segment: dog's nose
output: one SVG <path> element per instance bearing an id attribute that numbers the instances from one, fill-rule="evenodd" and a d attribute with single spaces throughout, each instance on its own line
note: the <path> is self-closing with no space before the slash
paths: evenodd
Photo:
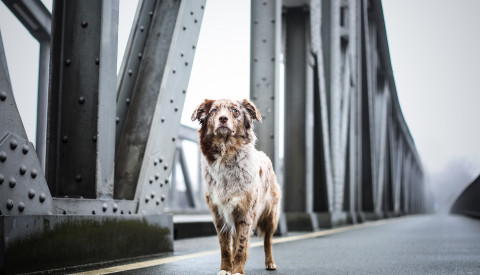
<path id="1" fill-rule="evenodd" d="M 220 118 L 219 116 L 219 121 L 222 123 L 226 123 L 228 120 L 229 119 L 225 116 L 221 116 Z"/>

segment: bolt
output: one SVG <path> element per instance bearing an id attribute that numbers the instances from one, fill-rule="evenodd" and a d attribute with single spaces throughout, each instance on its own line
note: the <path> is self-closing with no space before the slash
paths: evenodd
<path id="1" fill-rule="evenodd" d="M 173 103 L 174 101 L 174 99 L 172 97 L 170 100 L 170 103 Z"/>
<path id="2" fill-rule="evenodd" d="M 85 97 L 81 96 L 80 96 L 78 101 L 80 105 L 81 104 L 84 104 L 85 102 Z"/>
<path id="3" fill-rule="evenodd" d="M 17 148 L 18 144 L 18 142 L 14 139 L 13 138 L 10 142 L 10 147 L 13 151 L 14 150 Z"/>
<path id="4" fill-rule="evenodd" d="M 188 66 L 189 63 L 187 62 L 185 62 L 185 66 Z"/>
<path id="5" fill-rule="evenodd" d="M 19 171 L 21 175 L 25 175 L 25 174 L 27 170 L 27 168 L 23 165 L 21 165 L 19 169 Z"/>
<path id="6" fill-rule="evenodd" d="M 177 112 L 178 110 L 177 106 L 176 108 L 175 106 L 174 111 Z"/>
<path id="7" fill-rule="evenodd" d="M 183 59 L 184 55 L 182 52 L 180 55 Z"/>
<path id="8" fill-rule="evenodd" d="M 82 21 L 81 26 L 83 27 L 81 28 L 86 28 L 88 26 L 88 22 L 86 21 Z"/>
<path id="9" fill-rule="evenodd" d="M 63 215 L 66 215 L 67 213 L 65 209 L 63 212 Z"/>
<path id="10" fill-rule="evenodd" d="M 118 209 L 118 205 L 117 204 L 113 204 L 113 212 L 116 213 Z"/>
<path id="11" fill-rule="evenodd" d="M 151 18 L 153 15 L 153 11 L 150 11 L 149 14 Z"/>
<path id="12" fill-rule="evenodd" d="M 124 213 L 123 209 L 122 211 L 121 209 L 121 215 L 125 214 Z"/>
<path id="13" fill-rule="evenodd" d="M 142 53 L 139 53 L 138 55 L 138 59 L 142 59 Z"/>
<path id="14" fill-rule="evenodd" d="M 66 59 L 65 61 L 65 65 L 68 66 L 70 66 L 71 62 L 71 60 L 70 59 Z"/>
<path id="15" fill-rule="evenodd" d="M 176 138 L 174 137 L 172 137 L 172 142 L 175 142 L 176 140 Z"/>
<path id="16" fill-rule="evenodd" d="M 95 210 L 92 210 L 92 215 L 95 215 L 96 214 Z"/>
<path id="17" fill-rule="evenodd" d="M 173 72 L 174 75 L 176 72 L 176 70 L 171 71 Z"/>
<path id="18" fill-rule="evenodd" d="M 156 205 L 159 205 L 160 204 L 160 200 L 157 199 L 156 201 Z"/>
<path id="19" fill-rule="evenodd" d="M 162 203 L 165 199 L 165 196 L 163 194 L 161 197 L 161 198 Z"/>
<path id="20" fill-rule="evenodd" d="M 126 98 L 126 100 L 125 100 L 127 105 L 131 104 L 130 103 L 130 98 Z"/>
<path id="21" fill-rule="evenodd" d="M 186 90 L 182 90 L 182 93 L 185 94 L 186 92 Z"/>
<path id="22" fill-rule="evenodd" d="M 155 192 L 152 191 L 150 197 L 153 199 L 155 196 Z"/>
<path id="23" fill-rule="evenodd" d="M 162 163 L 164 161 L 162 160 L 164 159 L 160 158 L 158 159 L 159 163 Z"/>
<path id="24" fill-rule="evenodd" d="M 133 72 L 130 68 L 128 71 L 128 75 L 130 76 L 134 73 Z"/>
<path id="25" fill-rule="evenodd" d="M 25 204 L 22 202 L 20 202 L 18 206 L 18 210 L 21 212 L 23 212 L 25 208 Z"/>
<path id="26" fill-rule="evenodd" d="M 197 23 L 199 21 L 196 19 L 194 19 L 194 23 Z"/>
<path id="27" fill-rule="evenodd" d="M 29 151 L 29 149 L 28 144 L 27 146 L 26 144 L 22 146 L 22 150 L 23 154 L 27 154 Z"/>
<path id="28" fill-rule="evenodd" d="M 147 195 L 145 198 L 145 203 L 148 203 L 149 201 L 149 199 Z"/>
<path id="29" fill-rule="evenodd" d="M 68 141 L 68 135 L 67 137 L 66 135 L 62 137 L 62 141 L 63 143 L 67 143 Z"/>
<path id="30" fill-rule="evenodd" d="M 3 184 L 4 180 L 5 179 L 3 174 L 0 174 L 0 185 Z"/>
<path id="31" fill-rule="evenodd" d="M 168 166 L 166 165 L 164 165 L 164 170 L 167 170 L 168 168 Z"/>
<path id="32" fill-rule="evenodd" d="M 36 178 L 37 174 L 37 170 L 36 169 L 32 169 L 31 172 L 31 176 L 32 178 Z"/>
<path id="33" fill-rule="evenodd" d="M 195 12 L 191 11 L 190 14 L 193 15 L 194 13 Z"/>
<path id="34" fill-rule="evenodd" d="M 185 25 L 183 28 L 184 32 L 186 29 Z"/>
<path id="35" fill-rule="evenodd" d="M 159 178 L 159 174 L 157 172 L 155 175 L 155 180 L 158 180 Z"/>
<path id="36" fill-rule="evenodd" d="M 153 163 L 155 167 L 158 163 L 155 159 L 153 162 Z"/>
<path id="37" fill-rule="evenodd" d="M 14 188 L 16 185 L 16 181 L 14 177 L 11 177 L 9 181 L 9 186 L 10 188 Z"/>
<path id="38" fill-rule="evenodd" d="M 106 203 L 104 203 L 103 202 L 102 207 L 103 212 L 106 212 L 108 207 Z"/>
<path id="39" fill-rule="evenodd" d="M 149 183 L 152 184 L 153 182 L 153 178 L 149 178 Z"/>
<path id="40" fill-rule="evenodd" d="M 160 183 L 160 188 L 163 188 L 163 183 Z"/>
<path id="41" fill-rule="evenodd" d="M 165 184 L 168 184 L 169 183 L 169 179 L 167 178 L 164 180 Z"/>
<path id="42" fill-rule="evenodd" d="M 35 197 L 36 193 L 34 189 L 29 189 L 28 196 L 31 200 L 32 199 Z"/>
<path id="43" fill-rule="evenodd" d="M 144 25 L 140 26 L 140 31 L 143 32 L 144 32 L 144 26 L 142 26 Z"/>
<path id="44" fill-rule="evenodd" d="M 92 137 L 92 140 L 95 144 L 97 141 L 97 135 L 95 135 Z"/>
<path id="45" fill-rule="evenodd" d="M 119 119 L 120 121 L 119 117 L 116 117 L 116 124 L 119 124 Z"/>
<path id="46" fill-rule="evenodd" d="M 195 50 L 196 46 L 194 45 L 192 45 L 192 49 Z"/>
<path id="47" fill-rule="evenodd" d="M 164 123 L 165 122 L 165 118 L 163 116 L 161 119 L 161 123 Z"/>
<path id="48" fill-rule="evenodd" d="M 100 61 L 100 59 L 98 58 L 95 59 L 95 64 L 98 65 L 99 65 Z"/>
<path id="49" fill-rule="evenodd" d="M 1 101 L 5 101 L 7 97 L 7 96 L 6 92 L 2 91 L 0 93 L 0 99 Z"/>
<path id="50" fill-rule="evenodd" d="M 8 199 L 7 202 L 7 209 L 10 210 L 14 207 L 14 202 L 10 199 Z"/>
<path id="51" fill-rule="evenodd" d="M 76 175 L 75 179 L 78 183 L 79 182 L 83 179 L 82 178 L 81 174 L 77 174 L 79 175 Z"/>
<path id="52" fill-rule="evenodd" d="M 42 204 L 46 199 L 46 195 L 43 193 L 41 193 L 39 197 L 39 200 Z"/>
<path id="53" fill-rule="evenodd" d="M 1 162 L 5 162 L 7 159 L 7 154 L 3 151 L 1 151 L 0 154 L 0 160 Z"/>

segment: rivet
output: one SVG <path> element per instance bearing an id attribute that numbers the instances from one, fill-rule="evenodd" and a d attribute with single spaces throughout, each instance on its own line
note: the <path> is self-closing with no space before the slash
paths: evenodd
<path id="1" fill-rule="evenodd" d="M 196 46 L 194 45 L 192 45 L 192 49 L 194 49 L 195 51 Z"/>
<path id="2" fill-rule="evenodd" d="M 265 43 L 268 41 L 266 39 L 262 39 L 262 42 Z"/>
<path id="3" fill-rule="evenodd" d="M 128 71 L 128 75 L 130 76 L 134 73 L 133 72 L 130 68 Z"/>
<path id="4" fill-rule="evenodd" d="M 185 94 L 186 92 L 186 90 L 182 90 L 182 93 Z"/>
<path id="5" fill-rule="evenodd" d="M 201 9 L 203 10 L 204 9 L 204 5 L 201 5 Z"/>
<path id="6" fill-rule="evenodd" d="M 142 53 L 139 53 L 138 55 L 138 59 L 142 59 Z"/>
<path id="7" fill-rule="evenodd" d="M 5 179 L 3 174 L 0 174 L 0 185 L 3 184 L 4 180 Z"/>
<path id="8" fill-rule="evenodd" d="M 120 213 L 121 213 L 122 216 L 124 213 L 124 211 L 122 209 Z"/>
<path id="9" fill-rule="evenodd" d="M 167 178 L 164 180 L 165 184 L 168 184 L 169 183 L 169 179 Z"/>
<path id="10" fill-rule="evenodd" d="M 161 123 L 164 123 L 165 122 L 165 118 L 163 116 L 161 119 Z"/>
<path id="11" fill-rule="evenodd" d="M 14 202 L 10 199 L 8 199 L 7 202 L 7 209 L 10 210 L 14 207 Z"/>
<path id="12" fill-rule="evenodd" d="M 131 211 L 128 211 L 128 214 L 131 215 Z"/>
<path id="13" fill-rule="evenodd" d="M 154 180 L 152 179 L 154 178 L 149 178 L 149 183 L 152 184 Z"/>
<path id="14" fill-rule="evenodd" d="M 157 172 L 155 175 L 155 180 L 158 180 L 159 178 L 159 174 Z"/>
<path id="15" fill-rule="evenodd" d="M 80 96 L 78 101 L 80 105 L 81 104 L 84 104 L 85 102 L 85 97 L 81 96 Z"/>
<path id="16" fill-rule="evenodd" d="M 182 57 L 184 57 L 184 54 L 182 53 L 179 55 Z"/>
<path id="17" fill-rule="evenodd" d="M 36 178 L 37 176 L 37 170 L 36 169 L 32 169 L 31 172 L 31 176 L 32 178 Z"/>
<path id="18" fill-rule="evenodd" d="M 62 141 L 63 143 L 67 143 L 68 141 L 68 135 L 67 137 L 66 135 L 62 137 Z"/>
<path id="19" fill-rule="evenodd" d="M 153 11 L 150 11 L 149 14 L 151 18 L 153 15 Z"/>
<path id="20" fill-rule="evenodd" d="M 161 198 L 162 203 L 165 199 L 165 196 L 163 194 L 161 197 Z"/>
<path id="21" fill-rule="evenodd" d="M 81 174 L 77 174 L 79 175 L 76 175 L 75 179 L 78 183 L 79 182 L 83 179 L 82 178 Z"/>
<path id="22" fill-rule="evenodd" d="M 258 24 L 258 20 L 254 20 L 254 24 Z"/>
<path id="23" fill-rule="evenodd" d="M 176 108 L 175 106 L 174 111 L 177 112 L 178 110 L 177 106 Z"/>
<path id="24" fill-rule="evenodd" d="M 176 72 L 176 70 L 172 70 L 173 74 L 177 73 Z"/>
<path id="25" fill-rule="evenodd" d="M 174 101 L 174 99 L 172 97 L 170 100 L 170 103 L 173 103 Z"/>
<path id="26" fill-rule="evenodd" d="M 259 60 L 256 58 L 254 58 L 254 62 L 257 62 Z"/>
<path id="27" fill-rule="evenodd" d="M 163 183 L 160 183 L 160 188 L 163 188 Z"/>
<path id="28" fill-rule="evenodd" d="M 174 137 L 172 137 L 172 142 L 175 142 L 176 138 Z"/>
<path id="29" fill-rule="evenodd" d="M 116 212 L 118 209 L 118 205 L 117 204 L 113 204 L 113 212 Z"/>
<path id="30" fill-rule="evenodd" d="M 194 13 L 195 12 L 191 11 L 190 14 L 193 15 Z"/>
<path id="31" fill-rule="evenodd" d="M 148 203 L 149 201 L 149 199 L 147 195 L 145 198 L 145 203 Z"/>
<path id="32" fill-rule="evenodd" d="M 63 212 L 63 215 L 66 215 L 67 213 L 65 209 Z"/>
<path id="33" fill-rule="evenodd" d="M 188 66 L 189 63 L 187 62 L 185 62 L 185 66 Z"/>
<path id="34" fill-rule="evenodd" d="M 92 215 L 95 215 L 96 214 L 95 210 L 92 210 Z"/>
<path id="35" fill-rule="evenodd" d="M 10 188 L 14 188 L 16 185 L 16 181 L 14 177 L 11 177 L 9 181 L 9 186 Z"/>
<path id="36" fill-rule="evenodd" d="M 104 203 L 103 202 L 102 207 L 103 212 L 106 212 L 108 207 L 106 203 Z"/>
<path id="37" fill-rule="evenodd" d="M 275 23 L 275 19 L 271 19 L 271 23 L 274 24 Z"/>
<path id="38" fill-rule="evenodd" d="M 46 195 L 43 193 L 41 193 L 39 197 L 39 200 L 42 204 L 46 199 Z"/>
<path id="39" fill-rule="evenodd" d="M 130 98 L 126 98 L 126 100 L 125 101 L 128 106 L 130 103 Z"/>
<path id="40" fill-rule="evenodd" d="M 153 163 L 155 167 L 158 163 L 155 159 L 153 162 Z"/>
<path id="41" fill-rule="evenodd" d="M 18 142 L 14 139 L 13 138 L 10 142 L 10 147 L 13 151 L 14 150 L 17 148 L 18 144 Z"/>
<path id="42" fill-rule="evenodd" d="M 18 206 L 18 210 L 21 212 L 23 212 L 25 208 L 25 204 L 22 202 L 20 202 Z"/>
<path id="43" fill-rule="evenodd" d="M 168 166 L 166 165 L 164 165 L 164 170 L 167 170 L 168 168 Z"/>
<path id="44" fill-rule="evenodd" d="M 267 5 L 267 2 L 263 2 L 263 5 Z"/>
<path id="45" fill-rule="evenodd" d="M 86 28 L 88 26 L 88 22 L 86 21 L 82 21 L 81 26 L 83 27 L 81 28 Z"/>
<path id="46" fill-rule="evenodd" d="M 159 205 L 160 204 L 160 200 L 157 199 L 156 201 L 156 205 Z"/>
<path id="47" fill-rule="evenodd" d="M 0 154 L 0 160 L 1 162 L 5 162 L 7 159 L 7 154 L 3 151 L 1 151 Z"/>
<path id="48" fill-rule="evenodd" d="M 120 119 L 118 118 L 120 117 L 116 117 L 116 124 L 118 124 Z"/>
<path id="49" fill-rule="evenodd" d="M 27 154 L 29 151 L 29 149 L 28 144 L 27 146 L 26 144 L 22 146 L 22 150 L 23 154 Z"/>
<path id="50" fill-rule="evenodd" d="M 25 175 L 25 174 L 27 170 L 25 166 L 23 165 L 21 165 L 19 169 L 19 171 L 21 175 Z"/>
<path id="51" fill-rule="evenodd" d="M 183 28 L 184 32 L 186 29 L 185 25 Z"/>
<path id="52" fill-rule="evenodd" d="M 275 58 L 273 57 L 271 57 L 271 61 L 274 62 L 275 60 Z"/>
<path id="53" fill-rule="evenodd" d="M 272 133 L 270 136 L 271 139 L 274 139 L 274 135 Z"/>
<path id="54" fill-rule="evenodd" d="M 95 144 L 97 141 L 97 135 L 95 135 L 92 137 L 92 140 Z"/>
<path id="55" fill-rule="evenodd" d="M 143 32 L 144 30 L 144 26 L 142 26 L 144 25 L 140 26 L 140 31 Z"/>
<path id="56" fill-rule="evenodd" d="M 0 93 L 0 99 L 1 101 L 5 101 L 7 97 L 7 96 L 6 92 L 2 91 Z"/>
<path id="57" fill-rule="evenodd" d="M 34 189 L 29 189 L 28 196 L 31 200 L 32 199 L 35 197 L 36 193 Z"/>
<path id="58" fill-rule="evenodd" d="M 66 59 L 64 63 L 65 63 L 66 66 L 70 66 L 71 62 L 71 60 L 70 59 Z"/>
<path id="59" fill-rule="evenodd" d="M 199 21 L 196 19 L 194 19 L 194 23 L 197 23 Z"/>
<path id="60" fill-rule="evenodd" d="M 150 197 L 153 199 L 155 196 L 155 192 L 152 191 Z"/>
<path id="61" fill-rule="evenodd" d="M 273 96 L 271 96 L 271 100 L 274 100 L 276 98 Z"/>
<path id="62" fill-rule="evenodd" d="M 95 64 L 98 65 L 99 65 L 100 61 L 100 59 L 98 58 L 95 59 Z"/>
<path id="63" fill-rule="evenodd" d="M 162 163 L 164 161 L 162 160 L 164 159 L 160 158 L 158 159 L 159 163 Z"/>

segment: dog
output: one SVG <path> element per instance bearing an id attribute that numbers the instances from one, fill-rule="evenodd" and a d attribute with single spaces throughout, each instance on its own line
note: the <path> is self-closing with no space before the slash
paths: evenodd
<path id="1" fill-rule="evenodd" d="M 262 121 L 261 114 L 253 103 L 246 99 L 242 101 L 236 101 L 227 99 L 213 100 L 206 99 L 196 108 L 191 117 L 192 121 L 198 120 L 201 126 L 199 130 L 199 143 L 202 154 L 201 160 L 202 172 L 205 181 L 204 190 L 205 200 L 212 213 L 221 251 L 221 263 L 219 275 L 232 274 L 244 274 L 249 239 L 256 227 L 259 234 L 264 236 L 265 265 L 267 270 L 275 270 L 277 267 L 274 261 L 272 251 L 272 237 L 278 225 L 281 196 L 281 190 L 276 178 L 270 159 L 262 152 L 255 149 L 256 137 L 253 131 L 253 120 Z"/>

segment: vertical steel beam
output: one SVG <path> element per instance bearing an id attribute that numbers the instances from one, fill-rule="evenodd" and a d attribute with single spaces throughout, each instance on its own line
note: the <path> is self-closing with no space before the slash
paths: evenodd
<path id="1" fill-rule="evenodd" d="M 285 62 L 285 110 L 288 110 L 288 116 L 285 116 L 285 152 L 284 160 L 285 168 L 285 211 L 307 213 L 313 210 L 310 206 L 306 205 L 309 187 L 307 185 L 307 173 L 310 169 L 307 168 L 307 156 L 309 147 L 307 143 L 307 116 L 311 114 L 306 114 L 307 104 L 312 102 L 312 98 L 308 98 L 307 87 L 307 78 L 306 80 L 308 62 L 310 53 L 305 50 L 307 47 L 307 35 L 306 31 L 308 14 L 303 8 L 291 8 L 286 11 L 285 18 L 286 29 Z"/>
<path id="2" fill-rule="evenodd" d="M 54 1 L 53 14 L 51 81 L 49 96 L 47 146 L 47 175 L 50 188 L 55 196 L 69 196 L 91 198 L 111 198 L 113 193 L 114 146 L 115 132 L 115 94 L 118 12 L 118 0 L 106 0 L 100 1 L 91 0 L 87 1 Z"/>

